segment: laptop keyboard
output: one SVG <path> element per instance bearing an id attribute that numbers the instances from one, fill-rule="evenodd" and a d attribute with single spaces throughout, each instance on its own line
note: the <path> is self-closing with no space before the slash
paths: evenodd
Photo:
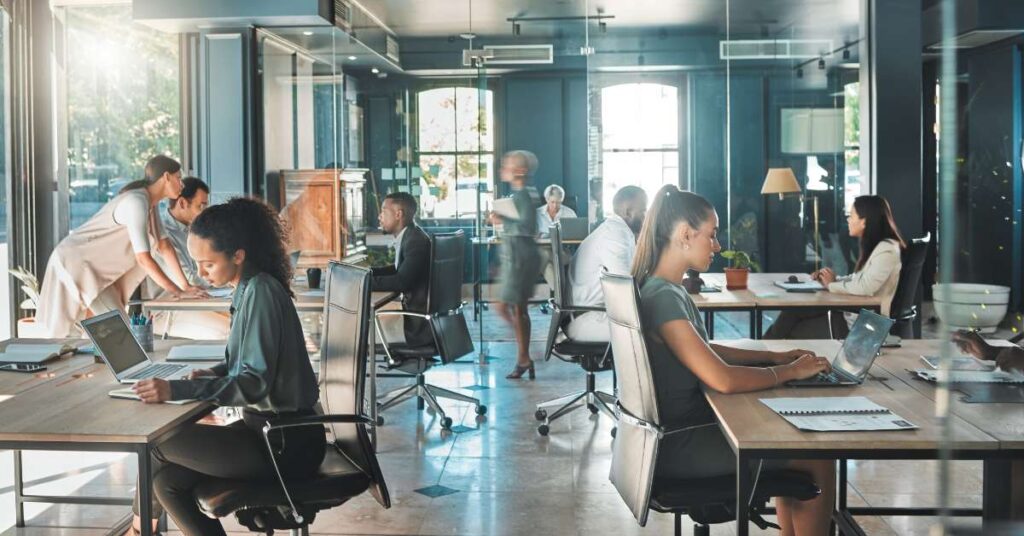
<path id="1" fill-rule="evenodd" d="M 830 373 L 819 373 L 816 378 L 816 381 L 823 383 L 838 383 L 843 379 L 833 371 L 828 372 Z"/>
<path id="2" fill-rule="evenodd" d="M 145 368 L 137 373 L 132 375 L 132 380 L 139 380 L 151 378 L 165 378 L 174 376 L 182 370 L 185 366 L 180 364 L 155 364 Z"/>

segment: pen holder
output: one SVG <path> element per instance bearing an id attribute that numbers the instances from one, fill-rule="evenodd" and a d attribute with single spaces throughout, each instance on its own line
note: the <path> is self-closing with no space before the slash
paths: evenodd
<path id="1" fill-rule="evenodd" d="M 132 334 L 137 340 L 145 351 L 150 352 L 154 351 L 154 346 L 153 323 L 145 323 L 147 324 L 130 325 L 130 327 Z"/>

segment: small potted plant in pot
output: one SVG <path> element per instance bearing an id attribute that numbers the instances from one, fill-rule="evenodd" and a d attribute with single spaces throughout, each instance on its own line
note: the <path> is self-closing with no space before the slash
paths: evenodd
<path id="1" fill-rule="evenodd" d="M 27 297 L 20 305 L 20 308 L 24 310 L 30 315 L 17 321 L 17 338 L 44 338 L 42 331 L 42 327 L 37 323 L 34 314 L 38 310 L 39 298 L 39 283 L 35 275 L 21 267 L 19 267 L 9 270 L 10 274 L 16 278 L 22 283 L 21 288 L 25 293 Z"/>
<path id="2" fill-rule="evenodd" d="M 726 250 L 721 252 L 722 256 L 730 261 L 730 266 L 724 269 L 727 289 L 732 290 L 738 290 L 747 288 L 748 275 L 751 270 L 756 271 L 760 270 L 759 264 L 751 258 L 749 254 L 741 250 Z"/>

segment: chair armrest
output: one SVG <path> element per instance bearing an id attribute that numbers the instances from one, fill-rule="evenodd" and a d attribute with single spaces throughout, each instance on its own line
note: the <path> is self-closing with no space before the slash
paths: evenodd
<path id="1" fill-rule="evenodd" d="M 340 423 L 363 424 L 373 427 L 376 423 L 367 416 L 346 414 L 329 414 L 327 415 L 314 415 L 299 417 L 271 419 L 265 424 L 264 429 L 267 431 L 286 428 L 327 424 L 332 423 Z"/>
<path id="2" fill-rule="evenodd" d="M 426 320 L 430 320 L 431 315 L 423 313 L 417 313 L 409 311 L 399 310 L 384 310 L 375 312 L 375 317 L 396 316 L 405 316 L 419 318 Z"/>
<path id="3" fill-rule="evenodd" d="M 557 311 L 564 312 L 606 312 L 606 309 L 603 307 L 589 306 L 577 306 L 573 305 L 560 307 L 552 303 L 553 308 Z"/>

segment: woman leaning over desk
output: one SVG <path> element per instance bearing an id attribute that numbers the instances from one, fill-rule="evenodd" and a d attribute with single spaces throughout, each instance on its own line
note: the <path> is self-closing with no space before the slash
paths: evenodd
<path id="1" fill-rule="evenodd" d="M 211 369 L 195 371 L 189 380 L 143 380 L 133 388 L 145 403 L 157 403 L 169 400 L 196 399 L 242 408 L 243 420 L 224 427 L 193 424 L 155 448 L 154 455 L 155 519 L 161 504 L 185 535 L 225 535 L 220 522 L 201 513 L 194 495 L 194 488 L 207 477 L 231 479 L 272 479 L 276 477 L 262 437 L 262 426 L 271 418 L 311 415 L 318 401 L 319 392 L 289 285 L 293 274 L 280 221 L 272 208 L 257 200 L 237 198 L 204 210 L 191 225 L 187 248 L 197 264 L 199 275 L 215 286 L 234 286 L 226 362 Z M 324 457 L 326 440 L 322 427 L 298 427 L 272 431 L 270 438 L 283 477 L 306 477 L 317 471 Z M 134 528 L 142 526 L 136 516 Z"/>
<path id="2" fill-rule="evenodd" d="M 60 242 L 50 256 L 42 283 L 37 320 L 50 338 L 62 338 L 78 336 L 77 322 L 93 314 L 124 309 L 131 296 L 147 275 L 173 297 L 205 295 L 202 290 L 189 284 L 155 209 L 161 200 L 178 198 L 182 189 L 181 165 L 170 157 L 159 155 L 150 159 L 145 166 L 145 178 L 128 184 L 94 215 Z M 161 269 L 152 255 L 153 248 L 162 256 L 171 272 L 170 277 Z"/>
<path id="3" fill-rule="evenodd" d="M 701 314 L 681 283 L 688 269 L 706 272 L 720 247 L 717 237 L 719 219 L 713 206 L 701 196 L 667 185 L 658 190 L 639 236 L 631 274 L 640 288 L 640 308 L 659 411 L 663 427 L 685 430 L 666 436 L 658 453 L 655 471 L 660 476 L 668 478 L 700 478 L 735 474 L 735 455 L 717 424 L 715 415 L 704 396 L 703 387 L 726 393 L 739 393 L 770 389 L 789 380 L 807 378 L 829 369 L 828 360 L 802 350 L 779 353 L 743 350 L 710 343 Z M 828 533 L 835 492 L 835 463 L 829 460 L 771 461 L 765 462 L 763 469 L 785 467 L 808 473 L 822 491 L 817 498 L 807 501 L 777 497 L 778 521 L 784 535 L 823 535 Z M 764 362 L 773 363 L 768 367 L 752 366 Z"/>
<path id="4" fill-rule="evenodd" d="M 853 274 L 838 277 L 831 268 L 823 268 L 811 274 L 811 278 L 820 282 L 828 292 L 864 296 L 877 296 L 881 298 L 881 314 L 888 316 L 892 299 L 898 283 L 901 266 L 901 254 L 906 245 L 896 225 L 890 205 L 884 197 L 873 195 L 856 197 L 847 219 L 850 237 L 859 238 L 860 252 Z M 843 315 L 820 312 L 803 313 L 792 311 L 783 311 L 764 335 L 765 339 L 810 339 L 845 338 L 849 331 L 849 324 Z"/>

